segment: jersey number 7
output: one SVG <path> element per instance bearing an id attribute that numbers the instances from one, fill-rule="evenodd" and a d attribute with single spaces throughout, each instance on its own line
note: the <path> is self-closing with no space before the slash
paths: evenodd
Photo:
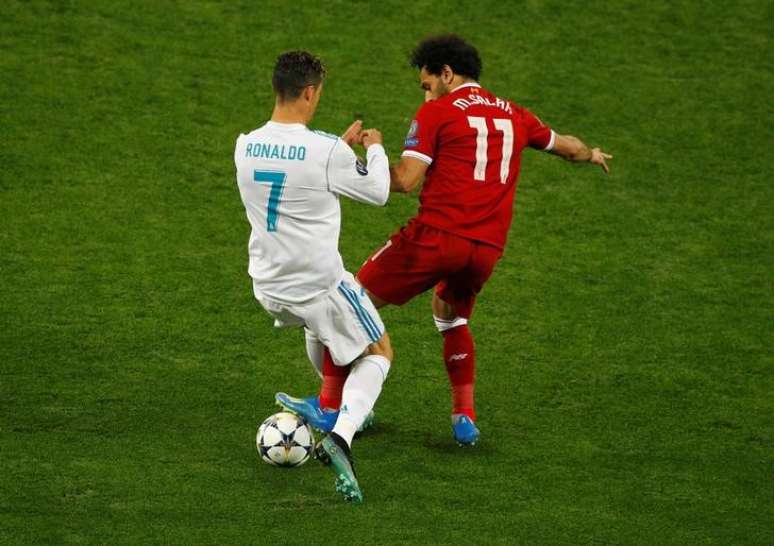
<path id="1" fill-rule="evenodd" d="M 264 171 L 254 170 L 254 181 L 263 184 L 269 184 L 271 187 L 269 195 L 267 210 L 267 231 L 276 233 L 279 214 L 278 209 L 286 179 L 286 173 L 281 171 Z"/>
<path id="2" fill-rule="evenodd" d="M 488 160 L 488 129 L 486 118 L 473 116 L 468 116 L 469 126 L 477 130 L 476 162 L 474 170 L 474 179 L 478 181 L 485 181 L 486 176 L 486 168 Z M 503 132 L 502 147 L 502 159 L 500 169 L 500 183 L 506 184 L 509 173 L 509 169 L 513 146 L 513 129 L 511 120 L 507 119 L 493 119 L 495 129 Z"/>

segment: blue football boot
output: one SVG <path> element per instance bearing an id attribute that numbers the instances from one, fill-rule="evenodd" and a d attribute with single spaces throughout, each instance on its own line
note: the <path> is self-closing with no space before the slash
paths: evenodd
<path id="1" fill-rule="evenodd" d="M 475 445 L 480 435 L 480 431 L 476 426 L 473 420 L 468 416 L 464 414 L 451 414 L 453 434 L 455 439 L 460 446 L 471 446 Z"/>
<path id="2" fill-rule="evenodd" d="M 285 393 L 280 392 L 275 395 L 275 400 L 278 405 L 290 412 L 298 415 L 304 418 L 310 426 L 322 432 L 327 433 L 331 432 L 335 424 L 339 414 L 338 410 L 333 410 L 320 407 L 319 397 L 315 396 L 304 398 L 300 398 L 292 397 Z M 358 433 L 373 425 L 375 418 L 372 410 L 368 415 L 358 431 Z"/>
<path id="3" fill-rule="evenodd" d="M 332 430 L 338 417 L 339 411 L 321 408 L 319 402 L 319 397 L 316 396 L 304 398 L 300 398 L 292 397 L 285 393 L 280 392 L 275 395 L 275 402 L 288 411 L 298 415 L 305 419 L 309 425 L 318 430 L 327 433 Z"/>

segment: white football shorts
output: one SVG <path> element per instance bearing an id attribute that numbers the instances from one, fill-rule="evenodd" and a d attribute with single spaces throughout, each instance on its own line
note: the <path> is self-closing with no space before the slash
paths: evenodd
<path id="1" fill-rule="evenodd" d="M 330 351 L 335 364 L 341 366 L 348 365 L 360 356 L 369 345 L 379 340 L 384 334 L 384 325 L 378 312 L 362 287 L 357 282 L 351 273 L 345 271 L 341 281 L 325 295 L 305 304 L 283 304 L 262 298 L 257 299 L 267 312 L 275 319 L 275 327 L 294 327 L 305 326 L 315 334 L 318 338 Z"/>

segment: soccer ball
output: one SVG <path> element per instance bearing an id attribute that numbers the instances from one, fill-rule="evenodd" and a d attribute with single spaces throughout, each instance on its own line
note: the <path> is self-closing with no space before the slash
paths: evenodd
<path id="1" fill-rule="evenodd" d="M 288 467 L 300 466 L 308 460 L 312 452 L 314 444 L 314 437 L 311 429 L 302 418 L 288 412 L 281 412 L 268 417 L 259 427 L 256 439 L 258 452 L 264 461 L 275 466 Z"/>

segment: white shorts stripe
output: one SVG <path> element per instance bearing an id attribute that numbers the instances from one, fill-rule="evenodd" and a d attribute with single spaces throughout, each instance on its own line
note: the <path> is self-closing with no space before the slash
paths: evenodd
<path id="1" fill-rule="evenodd" d="M 341 283 L 334 285 L 326 295 L 304 304 L 284 304 L 259 297 L 259 302 L 277 321 L 276 325 L 281 327 L 304 326 L 324 345 L 330 350 L 334 363 L 340 366 L 349 364 L 362 355 L 368 346 L 382 338 L 384 326 L 378 311 L 368 297 L 359 296 L 361 288 L 351 273 L 345 271 Z"/>
<path id="2" fill-rule="evenodd" d="M 355 312 L 364 328 L 368 333 L 369 338 L 374 342 L 381 338 L 381 334 L 373 319 L 367 311 L 360 303 L 356 294 L 352 289 L 341 283 L 338 288 L 347 300 L 352 308 Z"/>

